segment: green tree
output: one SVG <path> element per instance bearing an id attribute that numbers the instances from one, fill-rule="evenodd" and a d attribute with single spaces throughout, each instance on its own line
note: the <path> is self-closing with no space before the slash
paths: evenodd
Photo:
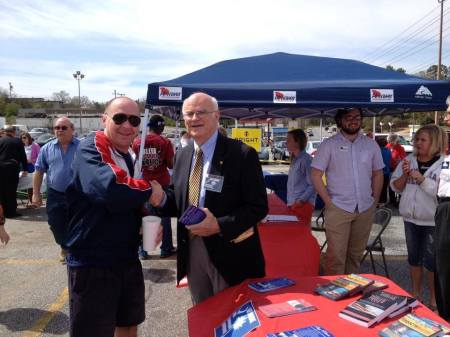
<path id="1" fill-rule="evenodd" d="M 13 116 L 17 116 L 18 111 L 21 106 L 19 104 L 15 103 L 7 103 L 4 108 L 4 115 L 8 118 L 12 117 Z"/>

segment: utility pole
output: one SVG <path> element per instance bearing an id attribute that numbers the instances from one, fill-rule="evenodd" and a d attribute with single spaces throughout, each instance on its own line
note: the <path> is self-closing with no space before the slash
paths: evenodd
<path id="1" fill-rule="evenodd" d="M 9 97 L 11 101 L 12 96 L 12 92 L 13 86 L 11 82 L 9 82 Z"/>
<path id="2" fill-rule="evenodd" d="M 117 96 L 124 96 L 126 95 L 122 93 L 118 93 L 116 89 L 115 89 L 113 93 L 114 94 L 114 98 L 117 98 Z"/>
<path id="3" fill-rule="evenodd" d="M 79 71 L 76 71 L 73 75 L 74 79 L 76 79 L 78 83 L 78 95 L 79 101 L 78 99 L 79 104 L 79 108 L 80 120 L 79 119 L 80 125 L 80 136 L 82 133 L 82 117 L 81 102 L 80 83 L 80 81 L 86 76 Z"/>
<path id="4" fill-rule="evenodd" d="M 437 75 L 437 80 L 440 80 L 441 78 L 442 55 L 442 42 L 443 22 L 443 9 L 445 0 L 437 0 L 439 1 L 437 2 L 441 4 L 440 24 L 439 46 L 438 56 Z M 435 111 L 435 124 L 437 125 L 439 124 L 438 113 L 439 112 Z"/>

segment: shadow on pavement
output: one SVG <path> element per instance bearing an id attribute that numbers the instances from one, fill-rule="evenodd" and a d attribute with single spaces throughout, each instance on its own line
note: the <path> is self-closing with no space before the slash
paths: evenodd
<path id="1" fill-rule="evenodd" d="M 152 282 L 153 283 L 171 283 L 175 282 L 175 271 L 168 269 L 157 269 L 143 268 L 144 280 L 148 280 Z"/>
<path id="2" fill-rule="evenodd" d="M 0 324 L 4 325 L 11 331 L 27 331 L 42 332 L 34 327 L 37 321 L 45 315 L 50 313 L 49 311 L 32 308 L 17 308 L 4 311 L 0 311 Z M 62 335 L 68 332 L 69 322 L 69 317 L 65 314 L 61 312 L 56 312 L 52 318 L 50 323 L 43 329 L 42 333 Z"/>

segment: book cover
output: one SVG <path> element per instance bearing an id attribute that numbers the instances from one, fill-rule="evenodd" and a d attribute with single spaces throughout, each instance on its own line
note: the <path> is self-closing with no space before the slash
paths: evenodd
<path id="1" fill-rule="evenodd" d="M 373 292 L 385 289 L 389 286 L 388 285 L 382 282 L 375 280 L 374 283 L 371 284 L 364 288 L 362 292 L 364 293 L 362 294 L 367 294 Z"/>
<path id="2" fill-rule="evenodd" d="M 361 291 L 366 287 L 373 283 L 375 281 L 355 274 L 351 274 L 344 277 L 338 278 L 327 283 L 316 287 L 315 292 L 320 294 L 330 299 L 334 300 L 338 300 L 345 297 L 350 296 Z"/>
<path id="3" fill-rule="evenodd" d="M 258 292 L 267 292 L 271 291 L 290 286 L 295 284 L 296 283 L 292 280 L 287 278 L 282 277 L 284 278 L 276 278 L 264 281 L 257 282 L 251 283 L 247 286 L 252 289 Z"/>
<path id="4" fill-rule="evenodd" d="M 418 307 L 417 306 L 421 303 L 415 298 L 411 297 L 407 297 L 406 300 L 406 304 L 393 312 L 389 315 L 389 318 L 392 318 L 397 316 L 408 311 L 412 308 Z"/>
<path id="5" fill-rule="evenodd" d="M 235 311 L 219 326 L 214 329 L 214 337 L 242 337 L 261 325 L 252 302 L 253 301 L 248 301 Z"/>
<path id="6" fill-rule="evenodd" d="M 377 322 L 382 320 L 395 310 L 406 303 L 406 297 L 382 291 L 367 294 L 347 306 L 340 312 L 339 316 L 352 322 L 365 327 L 369 327 Z"/>
<path id="7" fill-rule="evenodd" d="M 319 326 L 308 326 L 310 327 L 306 327 L 294 330 L 285 331 L 277 333 L 272 333 L 267 335 L 267 337 L 334 337 L 334 335 L 325 329 Z"/>
<path id="8" fill-rule="evenodd" d="M 439 328 L 428 323 L 419 317 L 412 314 L 408 314 L 403 317 L 386 328 L 379 332 L 379 336 L 384 337 L 410 337 L 430 337 L 439 335 L 442 330 Z"/>
<path id="9" fill-rule="evenodd" d="M 272 318 L 273 317 L 277 317 L 295 314 L 298 313 L 316 310 L 316 307 L 310 303 L 302 299 L 292 299 L 294 300 L 289 300 L 285 302 L 280 303 L 276 303 L 260 306 L 257 308 L 260 310 L 268 317 Z"/>
<path id="10" fill-rule="evenodd" d="M 195 206 L 191 205 L 184 211 L 184 212 L 181 217 L 180 216 L 179 222 L 186 226 L 187 226 L 200 223 L 202 221 L 206 218 L 206 213 L 201 209 Z"/>

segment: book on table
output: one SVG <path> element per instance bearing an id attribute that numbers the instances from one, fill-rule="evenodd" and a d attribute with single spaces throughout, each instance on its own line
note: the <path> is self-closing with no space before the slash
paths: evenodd
<path id="1" fill-rule="evenodd" d="M 319 285 L 316 287 L 315 292 L 323 296 L 333 300 L 338 300 L 347 297 L 351 296 L 364 290 L 368 286 L 374 283 L 374 280 L 355 274 L 351 274 L 335 279 L 325 284 Z"/>
<path id="2" fill-rule="evenodd" d="M 371 284 L 363 289 L 362 293 L 365 294 L 381 290 L 385 289 L 389 286 L 387 284 L 377 280 L 374 280 L 374 283 Z"/>
<path id="3" fill-rule="evenodd" d="M 365 294 L 359 299 L 346 306 L 339 314 L 340 317 L 359 325 L 366 327 L 369 327 L 385 318 L 394 311 L 406 304 L 406 297 L 404 296 L 398 295 L 383 291 L 372 292 L 374 293 Z"/>
<path id="4" fill-rule="evenodd" d="M 392 318 L 400 315 L 416 307 L 421 303 L 415 298 L 407 296 L 406 303 L 403 307 L 399 308 L 393 312 L 389 315 L 389 318 Z"/>
<path id="5" fill-rule="evenodd" d="M 261 325 L 252 301 L 248 301 L 237 309 L 224 321 L 218 326 L 214 330 L 214 337 L 242 337 L 244 336 Z"/>
<path id="6" fill-rule="evenodd" d="M 295 283 L 294 281 L 285 277 L 280 277 L 282 278 L 276 278 L 263 281 L 250 283 L 248 284 L 249 288 L 258 292 L 267 292 L 294 285 Z"/>
<path id="7" fill-rule="evenodd" d="M 258 309 L 262 311 L 266 316 L 271 318 L 290 315 L 305 312 L 316 310 L 316 307 L 310 303 L 302 299 L 293 299 L 284 302 L 265 305 L 259 306 Z"/>
<path id="8" fill-rule="evenodd" d="M 379 336 L 384 337 L 427 337 L 442 336 L 444 335 L 443 331 L 441 327 L 413 314 L 407 314 L 395 322 L 390 325 L 379 332 Z"/>
<path id="9" fill-rule="evenodd" d="M 268 334 L 267 337 L 334 337 L 334 335 L 322 327 L 318 326 L 309 326 L 307 327 L 301 328 L 293 330 L 291 330 L 275 333 Z"/>

